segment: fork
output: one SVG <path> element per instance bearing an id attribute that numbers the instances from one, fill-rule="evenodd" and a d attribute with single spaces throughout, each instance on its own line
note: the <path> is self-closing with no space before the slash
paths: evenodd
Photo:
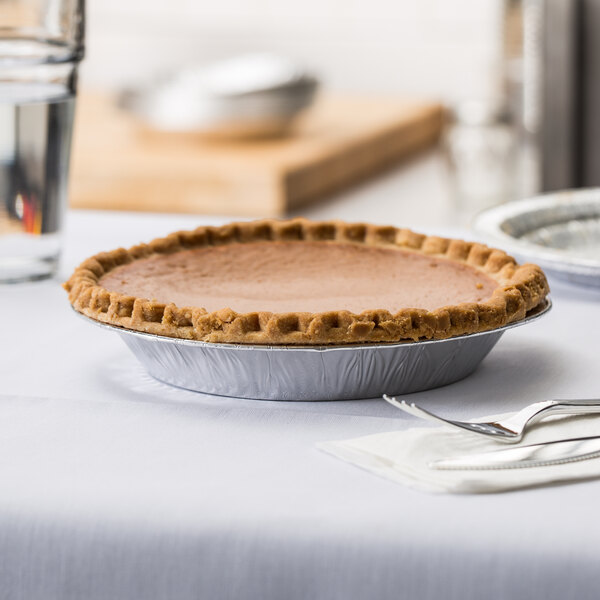
<path id="1" fill-rule="evenodd" d="M 491 437 L 499 441 L 510 443 L 517 443 L 521 441 L 528 427 L 532 424 L 552 415 L 570 415 L 600 413 L 600 399 L 557 400 L 543 401 L 528 406 L 508 418 L 497 421 L 483 422 L 465 422 L 443 418 L 412 403 L 408 403 L 403 400 L 399 401 L 395 398 L 384 394 L 383 397 L 387 402 L 413 416 L 443 424 L 454 429 L 459 428 L 474 433 Z"/>

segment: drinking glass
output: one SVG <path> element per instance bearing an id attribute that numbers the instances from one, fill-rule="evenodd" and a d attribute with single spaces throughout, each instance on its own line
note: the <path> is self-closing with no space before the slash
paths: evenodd
<path id="1" fill-rule="evenodd" d="M 56 272 L 61 244 L 61 225 L 67 202 L 67 184 L 78 65 L 83 56 L 84 22 L 84 0 L 0 0 L 0 283 L 35 280 L 52 276 Z"/>

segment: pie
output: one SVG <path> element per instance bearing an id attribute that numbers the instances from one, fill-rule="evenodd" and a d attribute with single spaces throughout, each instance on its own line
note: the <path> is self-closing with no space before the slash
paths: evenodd
<path id="1" fill-rule="evenodd" d="M 93 319 L 132 330 L 185 339 L 222 343 L 323 345 L 437 339 L 490 330 L 524 318 L 528 312 L 543 304 L 550 288 L 540 267 L 531 264 L 519 265 L 505 252 L 476 243 L 419 234 L 407 229 L 337 221 L 317 222 L 300 219 L 233 223 L 220 227 L 205 227 L 174 233 L 146 244 L 98 254 L 83 262 L 64 285 L 74 309 Z"/>

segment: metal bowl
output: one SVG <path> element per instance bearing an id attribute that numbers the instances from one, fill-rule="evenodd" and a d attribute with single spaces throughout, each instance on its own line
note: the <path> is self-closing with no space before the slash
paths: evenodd
<path id="1" fill-rule="evenodd" d="M 441 340 L 387 344 L 331 346 L 272 346 L 217 344 L 173 338 L 138 332 L 104 324 L 77 313 L 84 319 L 105 329 L 117 332 L 151 375 L 160 381 L 179 387 L 209 394 L 254 399 L 296 401 L 339 400 L 380 397 L 384 393 L 399 395 L 439 387 L 462 379 L 472 373 L 497 342 L 506 330 L 530 323 L 548 312 L 552 305 L 549 300 L 522 320 L 494 330 Z"/>
<path id="2" fill-rule="evenodd" d="M 600 188 L 572 191 L 565 191 L 501 205 L 485 211 L 475 217 L 474 228 L 479 233 L 490 237 L 521 259 L 531 260 L 539 264 L 550 274 L 572 282 L 589 286 L 600 286 Z"/>
<path id="3" fill-rule="evenodd" d="M 119 104 L 132 113 L 154 130 L 170 132 L 192 132 L 210 137 L 237 138 L 270 137 L 286 134 L 296 117 L 313 102 L 318 86 L 317 78 L 295 63 L 280 56 L 265 54 L 247 54 L 216 63 L 207 67 L 192 67 L 183 70 L 164 81 L 143 89 L 124 91 L 119 98 Z"/>

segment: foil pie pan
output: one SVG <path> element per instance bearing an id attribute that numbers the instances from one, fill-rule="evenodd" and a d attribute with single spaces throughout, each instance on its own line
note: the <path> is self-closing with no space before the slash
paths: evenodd
<path id="1" fill-rule="evenodd" d="M 496 243 L 522 260 L 530 260 L 540 265 L 547 274 L 581 285 L 600 287 L 600 188 L 571 191 L 563 191 L 505 204 L 486 210 L 477 216 L 474 223 L 475 231 L 492 239 Z"/>
<path id="2" fill-rule="evenodd" d="M 471 374 L 490 351 L 506 330 L 530 323 L 548 312 L 552 305 L 548 299 L 544 304 L 530 312 L 525 319 L 494 330 L 446 339 L 399 343 L 334 346 L 271 346 L 218 344 L 172 338 L 133 331 L 102 323 L 76 313 L 99 327 L 117 332 L 151 376 L 165 383 L 190 390 L 216 395 L 253 399 L 293 401 L 343 400 L 380 397 L 383 393 L 398 395 L 435 388 L 458 381 Z"/>

